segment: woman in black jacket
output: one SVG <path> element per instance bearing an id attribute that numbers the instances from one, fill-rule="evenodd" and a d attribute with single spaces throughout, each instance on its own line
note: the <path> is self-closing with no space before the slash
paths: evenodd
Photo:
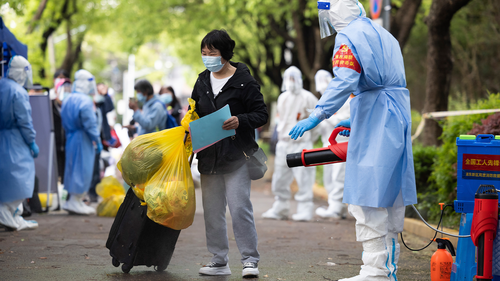
<path id="1" fill-rule="evenodd" d="M 257 248 L 257 237 L 250 194 L 251 180 L 248 173 L 246 155 L 252 155 L 258 148 L 255 138 L 255 129 L 265 124 L 268 118 L 267 109 L 260 91 L 260 87 L 244 64 L 231 62 L 235 43 L 230 37 L 225 30 L 213 30 L 205 36 L 201 44 L 202 59 L 207 69 L 200 74 L 193 90 L 192 97 L 196 102 L 196 110 L 200 117 L 212 113 L 229 104 L 232 117 L 225 121 L 222 128 L 226 130 L 236 129 L 236 135 L 224 139 L 201 151 L 196 155 L 199 161 L 198 168 L 201 175 L 201 183 L 207 243 L 208 250 L 213 254 L 211 262 L 201 268 L 199 273 L 206 275 L 227 275 L 231 274 L 228 264 L 228 240 L 225 213 L 228 204 L 231 215 L 235 239 L 241 254 L 241 261 L 243 265 L 243 276 L 255 276 L 259 274 L 257 265 L 260 258 Z"/>

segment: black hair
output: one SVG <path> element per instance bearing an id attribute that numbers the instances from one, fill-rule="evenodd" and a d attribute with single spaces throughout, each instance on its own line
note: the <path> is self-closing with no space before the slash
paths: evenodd
<path id="1" fill-rule="evenodd" d="M 174 89 L 170 86 L 162 86 L 159 92 L 160 95 L 166 90 L 172 93 L 172 101 L 169 105 L 173 107 L 180 103 L 179 102 L 175 94 L 175 93 Z"/>
<path id="2" fill-rule="evenodd" d="M 154 94 L 153 86 L 152 85 L 149 81 L 145 79 L 140 79 L 142 80 L 137 81 L 134 87 L 135 90 L 144 94 L 148 96 L 150 96 Z"/>
<path id="3" fill-rule="evenodd" d="M 228 33 L 223 29 L 219 30 L 213 30 L 206 35 L 203 39 L 201 43 L 201 48 L 200 50 L 206 47 L 210 50 L 216 49 L 220 51 L 222 58 L 228 61 L 233 57 L 234 53 L 233 51 L 235 46 L 235 41 L 231 39 Z"/>
<path id="4" fill-rule="evenodd" d="M 69 79 L 70 78 L 70 74 L 65 70 L 64 69 L 61 69 L 57 70 L 54 74 L 53 78 L 55 79 L 62 74 L 64 77 Z"/>

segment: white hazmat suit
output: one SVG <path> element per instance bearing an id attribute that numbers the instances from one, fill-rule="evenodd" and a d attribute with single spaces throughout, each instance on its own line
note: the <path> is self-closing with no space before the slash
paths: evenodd
<path id="1" fill-rule="evenodd" d="M 342 203 L 344 188 L 345 173 L 346 163 L 338 163 L 334 164 L 324 165 L 323 176 L 324 187 L 328 193 L 328 208 L 320 207 L 315 211 L 317 215 L 324 218 L 333 218 L 337 219 L 346 217 L 346 205 Z M 329 138 L 335 127 L 340 121 L 349 119 L 350 113 L 349 99 L 334 115 L 320 123 L 319 129 L 321 130 L 321 139 L 324 147 L 329 146 Z M 333 77 L 331 73 L 325 70 L 319 70 L 315 76 L 316 89 L 319 93 L 323 94 Z M 348 141 L 348 138 L 339 135 L 336 139 L 337 143 Z"/>
<path id="2" fill-rule="evenodd" d="M 287 133 L 300 121 L 308 117 L 318 100 L 311 92 L 303 89 L 302 75 L 300 70 L 293 65 L 284 72 L 284 78 L 282 90 L 286 90 L 279 97 L 277 103 L 277 123 L 278 141 L 276 146 L 275 165 L 272 181 L 272 190 L 275 196 L 275 201 L 272 208 L 267 211 L 263 214 L 263 218 L 276 219 L 286 219 L 289 215 L 289 201 L 292 197 L 290 187 L 294 177 L 298 185 L 298 190 L 294 198 L 298 202 L 297 213 L 292 216 L 292 219 L 298 221 L 307 221 L 312 219 L 314 212 L 313 193 L 312 189 L 315 181 L 315 167 L 298 167 L 291 169 L 287 166 L 286 159 L 287 154 L 299 152 L 305 149 L 313 149 L 314 132 L 308 132 L 298 141 L 291 140 Z"/>

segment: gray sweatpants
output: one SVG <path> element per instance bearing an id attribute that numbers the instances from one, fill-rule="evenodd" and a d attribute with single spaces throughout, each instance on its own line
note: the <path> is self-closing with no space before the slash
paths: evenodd
<path id="1" fill-rule="evenodd" d="M 208 250 L 214 255 L 211 261 L 221 264 L 227 264 L 229 247 L 226 220 L 226 207 L 228 204 L 232 220 L 233 230 L 236 242 L 241 255 L 241 262 L 258 262 L 260 258 L 257 248 L 258 241 L 253 214 L 253 208 L 250 199 L 251 180 L 248 173 L 247 165 L 246 164 L 237 170 L 229 174 L 217 175 L 201 175 L 202 200 L 203 204 L 206 233 L 207 245 Z"/>

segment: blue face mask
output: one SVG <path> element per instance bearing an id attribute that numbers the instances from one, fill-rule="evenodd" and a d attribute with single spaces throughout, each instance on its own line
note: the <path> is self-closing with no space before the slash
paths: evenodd
<path id="1" fill-rule="evenodd" d="M 215 56 L 217 57 L 211 56 L 202 56 L 203 63 L 210 72 L 217 72 L 221 70 L 224 65 L 224 64 L 221 63 L 221 56 Z"/>
<path id="2" fill-rule="evenodd" d="M 171 94 L 163 94 L 159 96 L 160 101 L 166 105 L 168 105 L 172 102 L 173 98 Z"/>
<path id="3" fill-rule="evenodd" d="M 146 102 L 146 98 L 142 93 L 138 92 L 137 92 L 137 100 L 142 103 L 144 104 Z"/>

